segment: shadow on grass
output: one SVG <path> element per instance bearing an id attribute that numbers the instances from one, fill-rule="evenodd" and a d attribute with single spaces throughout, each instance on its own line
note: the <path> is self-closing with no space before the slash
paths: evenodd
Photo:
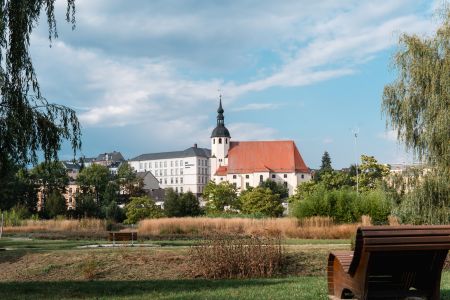
<path id="1" fill-rule="evenodd" d="M 233 280 L 207 280 L 194 279 L 190 280 L 161 280 L 139 281 L 66 281 L 44 282 L 0 282 L 0 299 L 52 299 L 75 298 L 123 297 L 134 297 L 156 295 L 164 295 L 195 292 L 201 292 L 206 290 L 211 291 L 223 289 L 250 288 L 254 288 L 272 286 L 292 282 L 292 280 L 284 279 L 273 280 L 265 279 Z"/>

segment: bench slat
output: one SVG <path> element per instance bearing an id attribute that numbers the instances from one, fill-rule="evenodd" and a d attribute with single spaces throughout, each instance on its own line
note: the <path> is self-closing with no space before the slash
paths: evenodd
<path id="1" fill-rule="evenodd" d="M 450 236 L 418 236 L 414 237 L 398 237 L 366 238 L 364 240 L 364 245 L 371 245 L 394 244 L 412 244 L 410 243 L 417 244 L 427 244 L 442 243 L 446 243 L 444 242 L 450 243 Z"/>

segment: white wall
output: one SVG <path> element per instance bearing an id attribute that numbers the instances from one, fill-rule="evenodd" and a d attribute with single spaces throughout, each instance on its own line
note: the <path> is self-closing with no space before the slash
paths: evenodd
<path id="1" fill-rule="evenodd" d="M 133 161 L 129 161 L 129 163 L 133 169 L 140 172 L 149 171 L 159 180 L 161 188 L 172 188 L 179 192 L 185 192 L 190 191 L 195 194 L 199 194 L 203 192 L 204 187 L 210 179 L 210 174 L 209 159 L 207 158 L 193 156 L 195 157 L 189 157 L 153 160 Z"/>

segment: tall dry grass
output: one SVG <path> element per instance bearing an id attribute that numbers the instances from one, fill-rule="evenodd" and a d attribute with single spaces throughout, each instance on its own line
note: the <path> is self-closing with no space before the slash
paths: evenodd
<path id="1" fill-rule="evenodd" d="M 204 242 L 197 246 L 191 247 L 188 257 L 195 277 L 218 279 L 264 277 L 270 277 L 280 272 L 284 262 L 283 251 L 280 238 L 254 237 L 244 237 L 233 235 L 214 234 L 206 236 Z"/>
<path id="2" fill-rule="evenodd" d="M 301 220 L 295 218 L 261 219 L 239 218 L 218 218 L 198 217 L 196 218 L 188 217 L 186 218 L 173 218 L 147 219 L 140 222 L 138 226 L 139 235 L 148 237 L 155 236 L 180 235 L 195 236 L 202 236 L 214 233 L 234 235 L 261 236 L 266 236 L 273 237 L 280 236 L 286 238 L 327 239 L 350 238 L 359 224 L 334 224 L 331 218 L 317 217 Z"/>
<path id="3" fill-rule="evenodd" d="M 98 219 L 81 219 L 79 220 L 24 220 L 20 226 L 9 226 L 4 228 L 4 233 L 22 233 L 45 232 L 96 232 L 96 233 L 105 231 L 106 221 Z"/>

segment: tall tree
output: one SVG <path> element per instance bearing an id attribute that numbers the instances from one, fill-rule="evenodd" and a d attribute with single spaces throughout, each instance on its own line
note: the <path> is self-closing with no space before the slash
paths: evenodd
<path id="1" fill-rule="evenodd" d="M 37 185 L 41 188 L 41 191 L 43 195 L 44 201 L 52 192 L 56 191 L 60 193 L 64 193 L 67 186 L 69 182 L 69 178 L 61 162 L 55 161 L 57 162 L 45 162 L 41 163 L 35 167 L 30 171 L 31 174 L 35 180 Z"/>
<path id="2" fill-rule="evenodd" d="M 317 182 L 317 181 L 321 181 L 321 177 L 325 174 L 328 174 L 333 172 L 333 169 L 331 163 L 331 159 L 329 153 L 326 151 L 325 151 L 322 156 L 320 169 L 318 171 L 315 176 L 314 180 Z"/>
<path id="3" fill-rule="evenodd" d="M 390 169 L 388 166 L 380 164 L 378 162 L 373 156 L 361 155 L 361 163 L 359 167 L 360 171 L 359 179 L 359 183 L 362 190 L 367 190 L 376 189 L 377 183 L 381 181 L 384 177 L 388 175 Z"/>
<path id="4" fill-rule="evenodd" d="M 84 194 L 85 193 L 93 193 L 98 204 L 100 204 L 106 189 L 107 185 L 111 178 L 111 175 L 107 167 L 98 164 L 94 164 L 89 167 L 83 169 L 79 174 L 77 178 L 77 182 L 80 186 Z"/>
<path id="5" fill-rule="evenodd" d="M 411 214 L 418 214 L 423 217 L 418 222 L 416 217 L 413 222 L 438 223 L 448 223 L 450 216 L 450 187 L 448 183 L 450 179 L 450 75 L 450 9 L 447 8 L 442 15 L 443 22 L 434 35 L 429 37 L 420 37 L 416 35 L 403 34 L 400 39 L 400 47 L 393 60 L 398 73 L 397 79 L 384 87 L 382 109 L 387 118 L 387 125 L 393 128 L 397 133 L 398 139 L 404 143 L 421 161 L 426 161 L 431 170 L 418 185 L 415 189 L 414 195 L 409 202 Z M 416 210 L 420 207 L 421 211 Z"/>
<path id="6" fill-rule="evenodd" d="M 8 0 L 0 0 L 0 7 L 0 112 L 0 174 L 7 172 L 3 170 L 8 166 L 7 161 L 11 160 L 16 163 L 28 164 L 37 162 L 38 153 L 42 153 L 46 161 L 57 158 L 57 153 L 64 139 L 69 140 L 74 152 L 81 146 L 81 136 L 79 123 L 74 110 L 61 105 L 49 103 L 41 94 L 37 78 L 29 52 L 31 33 L 38 23 L 41 11 L 45 11 L 49 30 L 49 39 L 57 38 L 56 21 L 54 13 L 55 7 L 55 0 L 38 0 L 30 1 Z M 66 20 L 75 26 L 75 0 L 67 0 Z"/>

